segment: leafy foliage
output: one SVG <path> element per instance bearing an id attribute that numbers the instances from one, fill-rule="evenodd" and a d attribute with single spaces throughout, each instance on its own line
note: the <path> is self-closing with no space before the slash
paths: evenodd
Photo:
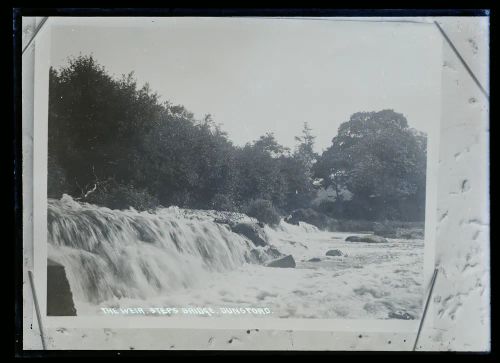
<path id="1" fill-rule="evenodd" d="M 291 190 L 308 188 L 297 183 L 308 183 L 308 180 L 288 180 L 291 165 L 295 166 L 294 174 L 303 174 L 294 157 L 269 134 L 243 147 L 235 147 L 209 114 L 199 121 L 182 106 L 161 101 L 158 95 L 151 92 L 148 85 L 139 88 L 132 73 L 117 79 L 113 78 L 90 56 L 81 56 L 70 60 L 68 66 L 58 70 L 50 69 L 49 123 L 49 179 L 48 196 L 57 198 L 66 193 L 83 200 L 116 208 L 146 208 L 154 203 L 193 208 L 213 208 L 227 210 L 238 210 L 253 199 L 267 199 L 284 210 L 291 209 L 295 195 Z"/>
<path id="2" fill-rule="evenodd" d="M 80 56 L 70 60 L 66 67 L 50 70 L 48 164 L 48 197 L 59 198 L 64 192 L 78 199 L 114 208 L 148 209 L 158 205 L 236 211 L 245 210 L 271 225 L 280 219 L 277 210 L 284 214 L 300 208 L 310 208 L 316 195 L 315 179 L 323 179 L 323 187 L 335 188 L 337 198 L 328 205 L 323 203 L 317 210 L 332 217 L 367 219 L 395 219 L 422 220 L 425 196 L 426 137 L 409 127 L 404 116 L 391 110 L 357 113 L 341 125 L 330 147 L 321 155 L 314 153 L 314 135 L 306 122 L 293 152 L 279 144 L 271 132 L 242 147 L 235 147 L 209 114 L 200 120 L 182 106 L 164 101 L 146 85 L 139 87 L 132 73 L 117 78 L 112 76 L 90 56 Z M 349 191 L 352 198 L 345 200 L 343 191 Z"/>
<path id="3" fill-rule="evenodd" d="M 139 189 L 131 185 L 118 184 L 114 182 L 111 182 L 106 185 L 98 189 L 94 193 L 90 193 L 86 198 L 86 201 L 90 203 L 104 205 L 112 209 L 126 209 L 131 206 L 138 210 L 143 210 L 154 209 L 159 206 L 159 202 L 157 198 L 152 195 L 145 189 Z"/>
<path id="4" fill-rule="evenodd" d="M 260 199 L 256 199 L 249 202 L 247 206 L 244 211 L 248 216 L 256 218 L 259 222 L 267 224 L 272 226 L 279 224 L 280 220 L 280 216 L 272 204 L 269 200 Z"/>
<path id="5" fill-rule="evenodd" d="M 325 187 L 332 186 L 337 195 L 335 209 L 338 213 L 352 218 L 391 219 L 403 218 L 416 220 L 423 219 L 425 203 L 426 147 L 426 136 L 410 128 L 404 116 L 391 110 L 385 110 L 378 112 L 363 112 L 352 115 L 350 120 L 339 127 L 338 135 L 332 140 L 332 144 L 322 155 L 315 166 L 316 176 L 323 179 Z M 342 188 L 352 192 L 352 199 L 344 202 L 341 193 Z"/>

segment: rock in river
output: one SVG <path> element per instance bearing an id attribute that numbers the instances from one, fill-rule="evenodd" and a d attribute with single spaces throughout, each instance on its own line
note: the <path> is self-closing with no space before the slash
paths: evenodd
<path id="1" fill-rule="evenodd" d="M 255 246 L 264 246 L 268 245 L 267 241 L 266 236 L 262 228 L 256 224 L 246 223 L 239 223 L 231 227 L 231 230 L 236 233 L 243 235 L 249 239 L 253 242 Z"/>
<path id="2" fill-rule="evenodd" d="M 414 320 L 415 318 L 414 316 L 406 312 L 397 311 L 395 312 L 389 312 L 388 317 L 391 319 L 395 319 L 410 320 Z"/>
<path id="3" fill-rule="evenodd" d="M 295 268 L 296 264 L 294 259 L 292 255 L 288 255 L 282 258 L 272 261 L 266 265 L 269 267 L 290 268 Z"/>
<path id="4" fill-rule="evenodd" d="M 383 237 L 372 235 L 367 235 L 365 236 L 351 236 L 347 237 L 345 241 L 350 242 L 356 242 L 375 243 L 388 243 L 387 239 Z"/>
<path id="5" fill-rule="evenodd" d="M 340 250 L 336 249 L 332 249 L 334 250 L 330 250 L 326 252 L 326 256 L 342 256 L 343 254 Z"/>
<path id="6" fill-rule="evenodd" d="M 56 262 L 49 259 L 47 263 L 47 315 L 52 316 L 76 316 L 76 310 L 74 305 L 72 292 L 67 278 L 64 266 Z"/>
<path id="7" fill-rule="evenodd" d="M 322 260 L 319 258 L 316 257 L 312 258 L 306 261 L 311 262 L 319 262 Z"/>

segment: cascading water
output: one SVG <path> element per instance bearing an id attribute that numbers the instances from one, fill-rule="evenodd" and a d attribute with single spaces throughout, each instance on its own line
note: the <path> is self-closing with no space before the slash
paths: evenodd
<path id="1" fill-rule="evenodd" d="M 269 245 L 259 248 L 245 237 L 232 231 L 226 223 L 257 222 L 247 216 L 222 212 L 180 209 L 176 207 L 158 209 L 153 212 L 138 212 L 134 210 L 113 210 L 75 201 L 67 195 L 60 200 L 48 200 L 48 258 L 64 265 L 78 315 L 100 315 L 102 307 L 244 307 L 269 307 L 276 317 L 312 318 L 417 319 L 421 311 L 423 266 L 423 240 L 388 239 L 387 243 L 353 243 L 345 240 L 351 233 L 322 231 L 308 224 L 291 225 L 283 221 L 273 228 L 266 226 L 261 231 Z M 292 254 L 297 268 L 280 268 L 266 267 L 268 261 L 277 257 Z M 340 251 L 341 255 L 327 255 L 328 250 Z"/>
<path id="2" fill-rule="evenodd" d="M 231 270 L 251 260 L 251 251 L 255 246 L 243 236 L 233 233 L 228 226 L 214 222 L 209 212 L 181 210 L 175 207 L 160 209 L 154 212 L 138 212 L 132 209 L 126 210 L 114 210 L 89 204 L 77 202 L 65 194 L 60 200 L 48 199 L 48 258 L 65 266 L 66 272 L 76 304 L 80 303 L 96 305 L 106 300 L 125 298 L 145 299 L 166 294 L 173 290 L 194 285 L 198 280 L 209 272 Z"/>

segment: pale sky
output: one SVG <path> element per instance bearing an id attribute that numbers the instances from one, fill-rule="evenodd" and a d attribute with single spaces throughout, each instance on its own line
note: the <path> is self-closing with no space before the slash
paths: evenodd
<path id="1" fill-rule="evenodd" d="M 209 112 L 236 145 L 242 145 L 272 131 L 280 143 L 291 148 L 295 145 L 294 136 L 299 135 L 306 120 L 316 136 L 316 150 L 321 151 L 329 146 L 341 123 L 348 120 L 351 114 L 361 111 L 377 111 L 390 108 L 405 115 L 412 127 L 426 132 L 440 121 L 442 46 L 442 38 L 432 24 L 284 19 L 228 18 L 112 18 L 52 18 L 51 63 L 56 68 L 65 65 L 69 56 L 93 54 L 94 58 L 112 74 L 119 76 L 134 71 L 140 85 L 146 82 L 166 100 L 183 105 L 199 119 Z"/>

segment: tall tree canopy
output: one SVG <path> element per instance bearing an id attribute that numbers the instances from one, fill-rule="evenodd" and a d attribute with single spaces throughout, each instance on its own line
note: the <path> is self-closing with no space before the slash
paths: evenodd
<path id="1" fill-rule="evenodd" d="M 344 122 L 338 129 L 338 135 L 332 139 L 332 144 L 322 155 L 315 166 L 315 176 L 322 178 L 325 187 L 331 186 L 336 192 L 338 204 L 345 204 L 340 213 L 347 213 L 354 217 L 363 216 L 373 219 L 389 218 L 423 219 L 425 203 L 426 149 L 426 135 L 410 128 L 406 119 L 403 115 L 392 110 L 384 110 L 379 112 L 362 112 L 353 114 L 348 122 Z M 342 190 L 348 190 L 352 195 L 351 201 L 342 201 Z"/>
<path id="2" fill-rule="evenodd" d="M 58 198 L 65 192 L 81 200 L 116 208 L 133 207 L 143 209 L 160 205 L 176 205 L 189 208 L 232 210 L 245 210 L 247 205 L 260 206 L 270 203 L 282 213 L 311 206 L 316 194 L 314 183 L 315 178 L 322 178 L 324 187 L 332 186 L 338 193 L 340 203 L 341 190 L 349 190 L 354 197 L 341 203 L 346 212 L 341 217 L 364 218 L 422 218 L 425 193 L 426 136 L 409 128 L 405 117 L 391 110 L 354 114 L 349 121 L 342 124 L 330 147 L 320 156 L 314 152 L 314 135 L 306 122 L 293 152 L 279 144 L 271 132 L 242 147 L 235 146 L 209 114 L 200 120 L 182 106 L 165 102 L 146 85 L 139 87 L 132 73 L 119 78 L 113 77 L 90 56 L 80 56 L 70 60 L 66 67 L 50 70 L 48 164 L 48 196 Z"/>
<path id="3" fill-rule="evenodd" d="M 267 199 L 286 213 L 295 203 L 295 191 L 304 187 L 290 175 L 290 166 L 295 162 L 293 174 L 302 175 L 305 165 L 297 162 L 304 153 L 300 152 L 295 156 L 276 141 L 273 134 L 267 134 L 243 147 L 235 147 L 223 132 L 208 114 L 200 121 L 182 106 L 160 101 L 160 96 L 151 92 L 148 85 L 139 88 L 132 73 L 117 79 L 112 77 L 90 56 L 81 56 L 70 60 L 69 65 L 59 70 L 50 69 L 49 132 L 49 177 L 48 196 L 57 198 L 66 193 L 83 200 L 118 208 L 132 206 L 143 207 L 149 204 L 174 205 L 195 208 L 237 209 L 256 199 Z M 137 200 L 148 199 L 138 206 Z"/>

